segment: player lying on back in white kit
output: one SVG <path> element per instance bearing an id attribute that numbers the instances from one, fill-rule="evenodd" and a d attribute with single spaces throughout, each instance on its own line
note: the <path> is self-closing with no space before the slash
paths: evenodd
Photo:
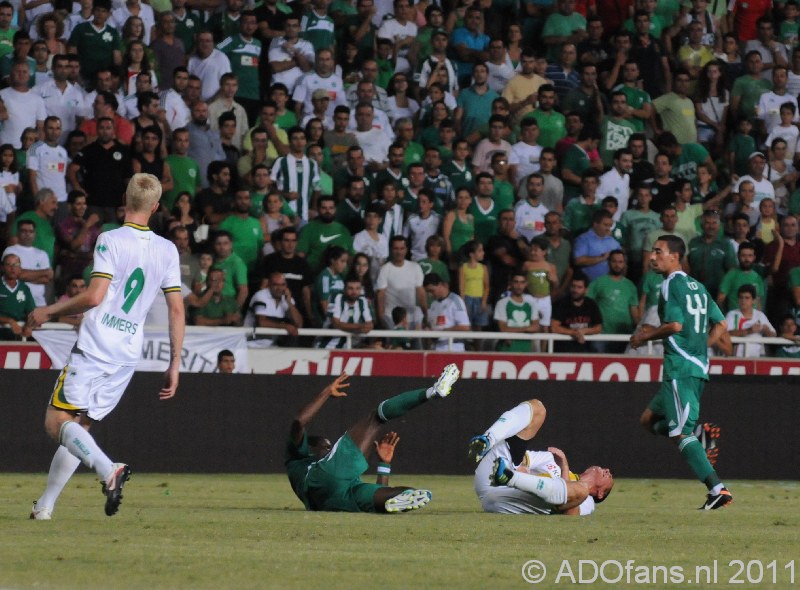
<path id="1" fill-rule="evenodd" d="M 469 456 L 479 462 L 475 472 L 474 487 L 483 508 L 487 512 L 517 514 L 543 514 L 589 515 L 595 510 L 595 504 L 602 502 L 611 492 L 614 482 L 610 469 L 595 466 L 588 467 L 581 475 L 570 472 L 567 458 L 561 450 L 551 446 L 547 451 L 527 451 L 521 463 L 515 467 L 507 440 L 515 435 L 524 440 L 531 440 L 542 426 L 546 415 L 545 407 L 539 400 L 533 399 L 506 411 L 484 434 L 471 439 L 469 445 Z"/>

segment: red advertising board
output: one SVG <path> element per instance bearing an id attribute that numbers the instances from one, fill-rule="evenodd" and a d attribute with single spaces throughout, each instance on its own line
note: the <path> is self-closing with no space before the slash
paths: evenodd
<path id="1" fill-rule="evenodd" d="M 661 380 L 661 359 L 641 356 L 568 355 L 509 355 L 478 353 L 356 351 L 324 350 L 306 351 L 270 350 L 258 351 L 258 358 L 251 358 L 251 365 L 257 373 L 296 375 L 336 375 L 343 371 L 355 376 L 393 376 L 436 377 L 448 363 L 456 363 L 462 371 L 462 378 L 477 379 L 492 379 L 621 382 L 649 382 Z M 800 375 L 800 363 L 776 359 L 712 359 L 710 373 L 721 375 Z"/>
<path id="2" fill-rule="evenodd" d="M 48 369 L 52 366 L 50 359 L 41 347 L 37 345 L 13 344 L 0 346 L 0 368 L 7 369 Z"/>
<path id="3" fill-rule="evenodd" d="M 408 352 L 360 350 L 351 351 L 316 349 L 251 349 L 249 365 L 255 373 L 265 374 L 334 376 L 344 372 L 354 376 L 409 377 L 436 377 L 448 363 L 456 363 L 462 371 L 462 378 L 523 380 L 653 382 L 661 379 L 661 359 L 641 356 L 583 355 L 546 355 L 428 352 Z M 743 359 L 716 358 L 711 361 L 710 375 L 756 375 L 767 376 L 800 375 L 800 362 L 780 359 Z M 0 369 L 49 369 L 52 365 L 44 350 L 36 344 L 10 344 L 0 346 Z"/>

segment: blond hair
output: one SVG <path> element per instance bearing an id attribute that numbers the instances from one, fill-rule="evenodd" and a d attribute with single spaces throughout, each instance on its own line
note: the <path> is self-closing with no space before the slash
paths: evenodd
<path id="1" fill-rule="evenodd" d="M 126 191 L 126 207 L 133 212 L 149 213 L 153 206 L 159 202 L 162 192 L 161 182 L 154 175 L 145 173 L 135 173 L 129 182 Z"/>

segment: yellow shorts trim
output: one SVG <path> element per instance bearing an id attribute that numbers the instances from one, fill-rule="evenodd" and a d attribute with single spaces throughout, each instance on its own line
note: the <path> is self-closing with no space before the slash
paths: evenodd
<path id="1" fill-rule="evenodd" d="M 69 370 L 69 365 L 65 365 L 58 378 L 49 404 L 58 409 L 68 411 L 80 411 L 84 409 L 70 404 L 65 400 L 63 391 L 65 379 Z"/>

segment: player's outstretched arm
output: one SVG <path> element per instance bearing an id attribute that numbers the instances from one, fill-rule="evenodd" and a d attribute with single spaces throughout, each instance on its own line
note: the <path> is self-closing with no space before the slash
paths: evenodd
<path id="1" fill-rule="evenodd" d="M 110 279 L 93 276 L 88 288 L 83 292 L 67 300 L 34 309 L 28 316 L 28 327 L 37 328 L 54 317 L 62 315 L 75 315 L 83 313 L 99 305 L 104 299 L 110 284 Z"/>
<path id="2" fill-rule="evenodd" d="M 177 390 L 185 329 L 185 312 L 183 299 L 180 292 L 170 292 L 165 295 L 168 311 L 168 317 L 170 348 L 170 363 L 164 377 L 164 382 L 158 397 L 163 400 L 173 397 Z"/>
<path id="3" fill-rule="evenodd" d="M 379 441 L 374 442 L 376 453 L 380 462 L 376 484 L 388 486 L 389 482 L 390 465 L 392 461 L 395 449 L 400 439 L 396 432 L 389 432 Z"/>
<path id="4" fill-rule="evenodd" d="M 295 445 L 300 445 L 307 426 L 315 417 L 329 397 L 344 397 L 348 394 L 344 391 L 350 385 L 346 380 L 350 377 L 345 373 L 343 373 L 320 392 L 312 401 L 302 408 L 292 423 L 290 435 L 292 440 Z"/>

